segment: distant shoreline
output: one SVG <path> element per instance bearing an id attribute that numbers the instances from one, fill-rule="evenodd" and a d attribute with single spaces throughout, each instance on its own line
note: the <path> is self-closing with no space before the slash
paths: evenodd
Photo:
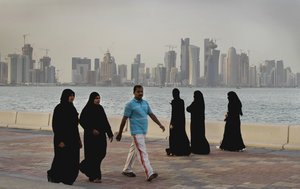
<path id="1" fill-rule="evenodd" d="M 122 87 L 132 87 L 135 85 L 121 86 L 114 86 L 96 85 L 78 85 L 66 83 L 64 84 L 18 84 L 14 85 L 2 84 L 0 82 L 0 87 L 65 87 L 63 86 L 70 87 L 107 87 L 111 88 Z M 250 89 L 266 89 L 270 88 L 271 89 L 291 89 L 293 88 L 300 89 L 300 87 L 294 86 L 296 87 L 221 87 L 223 86 L 217 87 L 198 86 L 192 86 L 194 87 L 188 86 L 167 86 L 163 87 L 157 86 L 145 86 L 143 87 L 160 88 L 205 88 L 212 89 L 216 88 L 217 89 L 227 89 L 225 88 L 232 89 L 232 88 L 239 89 L 245 89 L 243 88 Z"/>

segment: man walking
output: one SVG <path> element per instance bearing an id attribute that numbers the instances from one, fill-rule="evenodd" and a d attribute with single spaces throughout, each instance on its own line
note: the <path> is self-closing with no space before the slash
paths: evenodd
<path id="1" fill-rule="evenodd" d="M 163 132 L 165 131 L 165 127 L 164 127 L 153 113 L 147 101 L 142 99 L 143 95 L 143 87 L 140 85 L 135 85 L 133 91 L 134 97 L 131 101 L 126 104 L 125 108 L 124 115 L 121 122 L 119 131 L 116 137 L 116 141 L 120 141 L 122 137 L 122 133 L 126 122 L 129 117 L 130 123 L 130 128 L 131 134 L 133 138 L 133 141 L 130 147 L 128 155 L 122 174 L 129 177 L 134 177 L 136 176 L 133 170 L 133 166 L 135 159 L 136 155 L 138 154 L 142 165 L 145 172 L 147 181 L 150 181 L 159 175 L 155 172 L 151 166 L 148 158 L 148 154 L 146 149 L 145 138 L 148 128 L 148 122 L 147 115 L 149 115 L 152 120 L 159 125 Z"/>

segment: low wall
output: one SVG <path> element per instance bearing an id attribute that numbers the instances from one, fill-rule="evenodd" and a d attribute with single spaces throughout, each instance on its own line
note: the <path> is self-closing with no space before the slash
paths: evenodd
<path id="1" fill-rule="evenodd" d="M 17 112 L 11 111 L 0 111 L 0 126 L 2 127 L 6 127 L 10 124 L 15 124 L 16 120 Z"/>
<path id="2" fill-rule="evenodd" d="M 299 150 L 300 148 L 300 125 L 292 125 L 294 126 L 290 126 L 289 129 L 288 144 L 285 145 L 284 148 L 290 150 Z"/>
<path id="3" fill-rule="evenodd" d="M 241 128 L 243 140 L 246 146 L 259 147 L 295 150 L 300 150 L 300 125 L 279 125 L 257 124 L 242 123 Z M 52 113 L 28 112 L 0 111 L 0 127 L 17 128 L 25 129 L 52 130 Z M 223 137 L 225 122 L 206 121 L 206 136 L 210 144 L 220 144 Z M 153 138 L 168 139 L 169 131 L 169 119 L 159 119 L 166 128 L 166 132 L 162 132 L 160 128 L 149 118 L 148 137 Z M 113 132 L 117 132 L 122 118 L 121 116 L 108 116 L 108 119 L 112 128 Z M 188 136 L 190 136 L 190 120 L 186 119 L 186 131 Z M 124 131 L 124 135 L 130 136 L 128 120 Z M 83 132 L 83 128 L 79 126 L 80 132 Z"/>

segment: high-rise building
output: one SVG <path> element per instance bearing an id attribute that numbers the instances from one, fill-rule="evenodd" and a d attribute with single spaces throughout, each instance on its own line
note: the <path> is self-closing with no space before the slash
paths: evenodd
<path id="1" fill-rule="evenodd" d="M 155 85 L 158 86 L 164 86 L 166 81 L 166 68 L 162 65 L 164 64 L 158 64 L 156 68 L 155 69 Z"/>
<path id="2" fill-rule="evenodd" d="M 6 62 L 1 62 L 0 60 L 0 84 L 7 84 L 8 72 L 8 66 Z"/>
<path id="3" fill-rule="evenodd" d="M 300 73 L 296 73 L 296 86 L 299 87 L 300 87 Z"/>
<path id="4" fill-rule="evenodd" d="M 278 61 L 276 63 L 275 81 L 275 86 L 278 87 L 283 87 L 284 85 L 284 64 L 282 60 Z"/>
<path id="5" fill-rule="evenodd" d="M 190 69 L 189 66 L 190 62 L 189 58 L 190 54 L 189 52 L 190 40 L 189 38 L 184 38 L 186 39 L 181 39 L 181 63 L 180 67 L 181 71 L 181 77 L 182 83 L 183 85 L 187 85 L 189 82 L 190 77 L 189 73 Z"/>
<path id="6" fill-rule="evenodd" d="M 29 83 L 30 81 L 30 74 L 29 70 L 30 68 L 30 60 L 28 56 L 26 55 L 13 54 L 9 54 L 7 59 L 8 67 L 8 84 L 16 84 Z"/>
<path id="7" fill-rule="evenodd" d="M 226 85 L 227 83 L 227 55 L 225 54 L 221 54 L 220 63 L 220 77 L 221 83 L 222 85 Z"/>
<path id="8" fill-rule="evenodd" d="M 99 82 L 100 84 L 100 59 L 99 58 L 95 58 L 94 61 L 94 68 L 95 74 L 94 72 L 96 79 L 96 86 Z"/>
<path id="9" fill-rule="evenodd" d="M 146 79 L 145 78 L 145 63 L 140 63 L 138 69 L 138 84 L 142 84 L 143 85 L 144 84 Z"/>
<path id="10" fill-rule="evenodd" d="M 239 74 L 240 86 L 249 86 L 249 58 L 247 54 L 245 53 L 241 53 L 239 56 Z"/>
<path id="11" fill-rule="evenodd" d="M 171 50 L 165 53 L 164 61 L 166 69 L 166 83 L 170 83 L 170 77 L 171 69 L 175 67 L 176 67 L 176 55 L 177 55 L 175 51 L 173 50 Z"/>
<path id="12" fill-rule="evenodd" d="M 227 86 L 234 87 L 240 86 L 239 85 L 239 58 L 234 47 L 230 47 L 228 51 L 227 62 Z"/>
<path id="13" fill-rule="evenodd" d="M 99 69 L 100 67 L 100 59 L 99 58 L 95 58 L 94 61 L 94 69 L 95 71 Z"/>
<path id="14" fill-rule="evenodd" d="M 170 76 L 170 82 L 168 82 L 172 85 L 174 85 L 180 82 L 179 78 L 180 79 L 179 77 L 178 79 L 179 74 L 178 73 L 178 68 L 174 67 L 172 69 L 171 67 Z"/>
<path id="15" fill-rule="evenodd" d="M 219 59 L 220 51 L 214 49 L 217 48 L 217 44 L 212 40 L 208 39 L 205 39 L 204 42 L 204 77 L 206 81 L 206 85 L 209 86 L 213 87 L 218 85 L 219 79 Z"/>
<path id="16" fill-rule="evenodd" d="M 200 55 L 200 48 L 196 46 L 192 45 L 189 45 L 189 85 L 193 86 L 197 86 L 198 85 L 198 81 L 200 78 L 200 63 L 199 59 Z"/>
<path id="17" fill-rule="evenodd" d="M 101 61 L 100 77 L 101 83 L 105 85 L 113 85 L 113 78 L 117 76 L 117 69 L 114 57 L 112 56 L 111 55 L 109 51 L 108 50 L 104 57 L 102 63 Z"/>
<path id="18" fill-rule="evenodd" d="M 91 72 L 91 59 L 85 58 L 82 59 L 82 58 L 73 57 L 72 60 L 72 82 L 76 84 L 88 84 L 89 77 L 88 74 L 90 70 Z"/>
<path id="19" fill-rule="evenodd" d="M 131 80 L 133 84 L 138 84 L 139 80 L 139 69 L 141 62 L 141 55 L 139 54 L 137 54 L 135 58 L 134 57 L 134 61 L 132 65 L 131 63 Z"/>
<path id="20" fill-rule="evenodd" d="M 24 44 L 24 47 L 22 47 L 22 53 L 23 55 L 27 55 L 29 57 L 30 65 L 29 69 L 34 69 L 34 60 L 32 59 L 33 51 L 33 46 L 32 48 L 30 44 Z"/>
<path id="21" fill-rule="evenodd" d="M 57 82 L 56 77 L 56 68 L 54 66 L 50 66 L 45 70 L 46 74 L 46 81 L 44 82 L 49 83 L 55 83 Z"/>
<path id="22" fill-rule="evenodd" d="M 127 65 L 123 64 L 122 65 L 118 65 L 118 75 L 120 76 L 121 82 L 122 83 L 126 82 L 127 80 Z"/>
<path id="23" fill-rule="evenodd" d="M 286 68 L 285 69 L 286 83 L 285 82 L 286 87 L 295 87 L 296 80 L 294 79 L 296 79 L 295 76 L 296 78 L 295 74 L 293 74 L 291 69 L 292 68 L 288 67 Z"/>
<path id="24" fill-rule="evenodd" d="M 252 87 L 257 87 L 257 74 L 256 67 L 257 66 L 253 65 L 251 67 L 250 65 L 249 72 L 249 86 Z"/>
<path id="25" fill-rule="evenodd" d="M 275 85 L 275 71 L 276 65 L 275 60 L 266 60 L 265 63 L 265 67 L 266 83 L 266 87 L 274 87 Z"/>

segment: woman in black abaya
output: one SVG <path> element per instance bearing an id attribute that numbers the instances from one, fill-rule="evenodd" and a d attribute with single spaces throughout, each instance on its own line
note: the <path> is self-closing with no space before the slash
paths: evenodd
<path id="1" fill-rule="evenodd" d="M 180 97 L 180 91 L 176 88 L 172 91 L 173 95 L 173 99 L 174 98 L 171 103 L 172 108 L 172 112 L 170 124 L 169 149 L 166 149 L 167 155 L 186 156 L 190 155 L 190 143 L 185 130 L 185 107 L 184 102 Z"/>
<path id="2" fill-rule="evenodd" d="M 245 149 L 245 146 L 242 138 L 240 126 L 241 126 L 240 118 L 240 114 L 241 116 L 243 115 L 242 110 L 242 105 L 240 100 L 235 92 L 232 91 L 228 93 L 228 99 L 229 101 L 228 106 L 228 110 L 227 115 L 224 121 L 226 121 L 223 138 L 220 148 L 220 149 L 224 150 L 233 151 L 241 151 Z"/>
<path id="3" fill-rule="evenodd" d="M 113 138 L 113 134 L 105 112 L 103 108 L 100 104 L 100 95 L 95 92 L 91 93 L 88 101 L 86 105 L 82 111 L 80 117 L 80 123 L 84 130 L 84 152 L 85 158 L 80 164 L 80 171 L 89 177 L 89 181 L 97 183 L 101 183 L 101 163 L 106 155 L 107 144 L 107 140 L 106 136 L 107 134 L 112 143 Z"/>
<path id="4" fill-rule="evenodd" d="M 79 171 L 80 149 L 82 146 L 78 129 L 78 113 L 76 109 L 73 104 L 73 101 L 75 97 L 75 93 L 69 89 L 65 89 L 62 93 L 60 103 L 55 107 L 53 115 L 52 126 L 54 134 L 54 157 L 51 168 L 47 173 L 48 181 L 56 183 L 62 182 L 65 184 L 72 185 L 76 179 L 78 175 Z"/>
<path id="5" fill-rule="evenodd" d="M 210 152 L 210 147 L 208 142 L 205 136 L 205 107 L 203 95 L 200 91 L 199 92 L 198 90 L 194 92 L 194 100 L 191 105 L 187 107 L 187 111 L 191 113 L 191 152 L 195 154 L 209 154 Z"/>

